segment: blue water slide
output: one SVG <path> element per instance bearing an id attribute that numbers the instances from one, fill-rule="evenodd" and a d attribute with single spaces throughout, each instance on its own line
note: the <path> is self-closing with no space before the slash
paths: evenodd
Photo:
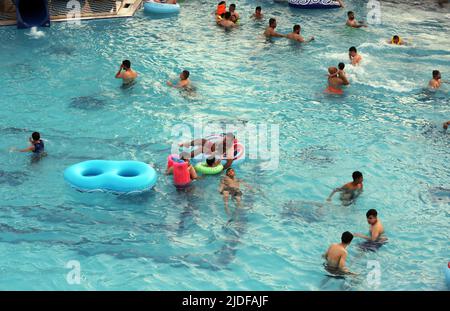
<path id="1" fill-rule="evenodd" d="M 43 27 L 50 27 L 50 16 L 48 6 L 48 0 L 15 0 L 16 8 L 17 27 L 20 28 Z"/>

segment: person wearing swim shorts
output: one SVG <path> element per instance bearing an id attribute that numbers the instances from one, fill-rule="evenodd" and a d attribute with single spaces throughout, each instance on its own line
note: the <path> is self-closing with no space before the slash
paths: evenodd
<path id="1" fill-rule="evenodd" d="M 237 26 L 231 19 L 231 14 L 230 12 L 226 12 L 223 16 L 224 17 L 217 20 L 217 24 L 225 28 L 229 29 Z"/>
<path id="2" fill-rule="evenodd" d="M 443 129 L 447 130 L 449 125 L 450 125 L 450 121 L 446 121 L 448 122 L 444 122 L 443 125 Z"/>
<path id="3" fill-rule="evenodd" d="M 325 93 L 342 95 L 343 93 L 342 86 L 345 85 L 349 85 L 349 82 L 345 73 L 343 70 L 339 70 L 335 67 L 329 67 L 328 70 L 328 86 L 325 90 Z"/>
<path id="4" fill-rule="evenodd" d="M 437 89 L 440 88 L 441 84 L 441 75 L 439 70 L 433 70 L 432 74 L 432 78 L 429 82 L 429 87 L 433 89 Z"/>
<path id="5" fill-rule="evenodd" d="M 327 199 L 327 201 L 331 201 L 331 200 L 333 196 L 336 192 L 341 192 L 341 200 L 344 201 L 350 201 L 356 199 L 360 194 L 363 190 L 363 176 L 361 172 L 357 171 L 355 171 L 352 175 L 353 181 L 346 184 L 341 187 L 334 189 Z"/>
<path id="6" fill-rule="evenodd" d="M 124 60 L 121 65 L 119 71 L 116 73 L 115 78 L 119 78 L 123 80 L 123 85 L 129 85 L 133 83 L 137 77 L 138 75 L 135 71 L 131 69 L 131 62 L 128 60 Z"/>
<path id="7" fill-rule="evenodd" d="M 167 85 L 170 86 L 177 88 L 186 88 L 190 87 L 191 84 L 189 79 L 190 73 L 188 70 L 184 70 L 179 74 L 180 81 L 176 84 L 175 85 L 170 81 L 167 82 Z"/>
<path id="8" fill-rule="evenodd" d="M 309 42 L 314 40 L 314 37 L 312 36 L 309 38 L 311 39 L 305 40 L 302 35 L 301 37 L 300 31 L 301 33 L 301 26 L 297 24 L 293 26 L 293 32 L 289 33 L 287 36 L 288 39 L 303 43 L 305 42 Z"/>
<path id="9" fill-rule="evenodd" d="M 353 238 L 353 234 L 347 231 L 342 234 L 341 239 L 341 243 L 335 243 L 329 246 L 328 250 L 326 252 L 323 257 L 326 261 L 326 266 L 327 270 L 334 274 L 336 273 L 351 274 L 355 273 L 350 272 L 346 265 L 346 261 L 348 254 L 347 249 L 351 242 Z"/>
<path id="10" fill-rule="evenodd" d="M 190 162 L 190 157 L 189 153 L 184 152 L 180 154 L 180 160 L 182 160 L 188 164 L 187 169 L 189 172 L 191 181 L 192 180 L 194 180 L 198 178 L 198 176 L 194 168 Z M 170 175 L 173 174 L 174 167 L 172 166 L 166 170 L 166 175 Z"/>
<path id="11" fill-rule="evenodd" d="M 387 238 L 383 236 L 384 232 L 384 228 L 382 224 L 380 219 L 378 218 L 378 214 L 376 210 L 374 209 L 370 209 L 366 214 L 367 221 L 369 225 L 369 236 L 364 235 L 362 234 L 356 233 L 352 234 L 356 237 L 362 238 L 373 242 L 383 242 L 387 240 Z"/>
<path id="12" fill-rule="evenodd" d="M 359 54 L 358 53 L 356 47 L 353 46 L 349 48 L 349 58 L 352 65 L 359 65 L 362 59 L 362 56 Z"/>
<path id="13" fill-rule="evenodd" d="M 365 25 L 363 21 L 359 21 L 359 22 L 356 20 L 355 15 L 353 11 L 350 11 L 347 13 L 348 17 L 346 24 L 347 26 L 355 28 L 367 27 L 367 25 Z"/>
<path id="14" fill-rule="evenodd" d="M 239 20 L 240 16 L 236 10 L 236 5 L 234 4 L 230 4 L 229 9 L 229 13 L 230 11 L 231 16 L 230 20 L 235 23 Z"/>
<path id="15" fill-rule="evenodd" d="M 218 142 L 215 142 L 205 138 L 193 140 L 189 142 L 179 144 L 180 147 L 196 147 L 191 153 L 191 158 L 193 158 L 197 155 L 201 153 L 208 154 L 215 156 L 220 159 L 224 157 L 227 161 L 224 166 L 224 170 L 231 166 L 237 153 L 237 151 L 234 143 L 235 137 L 233 133 L 228 133 L 222 136 L 222 140 Z"/>
<path id="16" fill-rule="evenodd" d="M 237 201 L 236 202 L 237 207 L 241 207 L 241 201 L 242 193 L 240 189 L 240 180 L 235 177 L 235 171 L 231 168 L 226 169 L 226 176 L 223 177 L 220 183 L 219 189 L 219 193 L 223 195 L 224 205 L 227 215 L 230 215 L 228 204 L 229 198 L 230 196 Z"/>
<path id="17" fill-rule="evenodd" d="M 38 132 L 33 132 L 31 137 L 29 139 L 31 146 L 28 147 L 24 149 L 18 150 L 21 152 L 33 152 L 33 154 L 40 155 L 44 154 L 44 142 L 40 137 L 40 133 Z"/>
<path id="18" fill-rule="evenodd" d="M 270 18 L 269 21 L 269 25 L 266 29 L 264 33 L 265 36 L 268 37 L 287 37 L 287 35 L 277 33 L 275 30 L 276 26 L 277 28 L 277 23 L 275 18 Z"/>
<path id="19" fill-rule="evenodd" d="M 258 20 L 263 19 L 263 14 L 261 13 L 262 9 L 261 6 L 257 6 L 255 10 L 255 12 L 252 16 L 253 18 Z"/>

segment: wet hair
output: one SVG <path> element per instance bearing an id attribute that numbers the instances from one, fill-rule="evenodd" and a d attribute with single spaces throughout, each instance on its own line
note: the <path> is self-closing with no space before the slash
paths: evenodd
<path id="1" fill-rule="evenodd" d="M 231 9 L 231 8 L 235 9 L 236 7 L 236 5 L 234 4 L 230 4 L 229 8 Z"/>
<path id="2" fill-rule="evenodd" d="M 301 29 L 301 26 L 297 24 L 293 26 L 293 30 L 294 32 Z"/>
<path id="3" fill-rule="evenodd" d="M 257 6 L 255 10 L 255 12 L 260 11 L 262 10 L 261 6 Z"/>
<path id="4" fill-rule="evenodd" d="M 362 173 L 358 171 L 356 171 L 352 173 L 352 177 L 354 181 L 359 178 L 363 177 Z"/>
<path id="5" fill-rule="evenodd" d="M 128 69 L 131 68 L 131 62 L 128 60 L 124 60 L 122 63 L 124 67 Z"/>
<path id="6" fill-rule="evenodd" d="M 366 216 L 368 218 L 371 216 L 377 217 L 377 213 L 378 214 L 376 210 L 375 209 L 371 209 L 367 211 Z"/>
<path id="7" fill-rule="evenodd" d="M 393 37 L 394 41 L 395 39 L 399 40 L 399 36 L 398 35 L 394 35 Z"/>
<path id="8" fill-rule="evenodd" d="M 40 139 L 40 133 L 38 132 L 33 132 L 32 134 L 32 138 L 35 142 L 36 141 Z"/>
<path id="9" fill-rule="evenodd" d="M 229 12 L 225 12 L 227 13 L 224 13 L 223 17 L 228 20 L 229 19 L 231 18 L 231 13 Z"/>
<path id="10" fill-rule="evenodd" d="M 231 171 L 235 171 L 234 170 L 233 168 L 229 168 L 226 170 L 226 174 L 227 174 Z"/>
<path id="11" fill-rule="evenodd" d="M 440 75 L 440 74 L 439 70 L 433 70 L 432 74 L 434 78 L 435 77 L 436 77 Z"/>
<path id="12" fill-rule="evenodd" d="M 207 165 L 210 166 L 211 166 L 215 163 L 216 159 L 214 156 L 210 156 L 212 157 L 208 157 L 206 160 Z"/>
<path id="13" fill-rule="evenodd" d="M 345 64 L 341 62 L 338 64 L 338 68 L 341 70 L 344 70 L 345 66 Z"/>
<path id="14" fill-rule="evenodd" d="M 274 18 L 270 18 L 269 21 L 269 26 L 273 25 L 276 21 L 276 19 Z"/>
<path id="15" fill-rule="evenodd" d="M 357 52 L 356 47 L 353 46 L 349 48 L 349 52 L 355 52 L 356 53 Z"/>
<path id="16" fill-rule="evenodd" d="M 341 242 L 344 244 L 350 244 L 353 238 L 353 234 L 351 232 L 347 231 L 343 233 L 341 237 Z"/>
<path id="17" fill-rule="evenodd" d="M 182 74 L 184 75 L 185 79 L 188 79 L 190 75 L 190 72 L 187 70 L 183 70 Z"/>
<path id="18" fill-rule="evenodd" d="M 349 18 L 351 14 L 355 14 L 354 13 L 353 11 L 348 11 L 348 13 L 347 14 Z"/>
<path id="19" fill-rule="evenodd" d="M 222 5 L 227 3 L 224 1 L 222 1 L 218 3 L 218 5 Z"/>

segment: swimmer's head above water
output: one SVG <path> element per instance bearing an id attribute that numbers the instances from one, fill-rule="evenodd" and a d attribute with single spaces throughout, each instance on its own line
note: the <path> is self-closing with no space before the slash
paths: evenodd
<path id="1" fill-rule="evenodd" d="M 374 225 L 377 221 L 377 211 L 375 209 L 371 209 L 366 213 L 367 221 L 370 225 Z"/>
<path id="2" fill-rule="evenodd" d="M 347 231 L 342 234 L 341 239 L 342 244 L 349 245 L 351 242 L 353 238 L 353 234 L 351 232 Z"/>
<path id="3" fill-rule="evenodd" d="M 270 18 L 269 21 L 269 27 L 273 28 L 275 29 L 277 25 L 276 19 L 274 18 Z"/>
<path id="4" fill-rule="evenodd" d="M 348 11 L 347 16 L 348 14 L 348 19 L 350 20 L 354 20 L 355 19 L 354 12 L 352 11 Z"/>
<path id="5" fill-rule="evenodd" d="M 333 77 L 337 76 L 338 72 L 338 69 L 336 67 L 332 66 L 333 67 L 329 67 L 328 70 L 329 76 L 330 78 Z"/>
<path id="6" fill-rule="evenodd" d="M 345 64 L 341 62 L 338 64 L 339 71 L 340 70 L 344 70 L 345 66 Z"/>
<path id="7" fill-rule="evenodd" d="M 297 24 L 295 26 L 294 24 L 293 31 L 294 33 L 299 34 L 301 30 L 301 26 Z"/>
<path id="8" fill-rule="evenodd" d="M 131 62 L 128 60 L 124 60 L 122 63 L 122 65 L 125 70 L 129 70 L 131 67 Z"/>
<path id="9" fill-rule="evenodd" d="M 353 182 L 359 184 L 361 184 L 363 181 L 363 174 L 361 172 L 357 171 L 356 171 L 352 173 Z"/>
<path id="10" fill-rule="evenodd" d="M 226 171 L 226 175 L 231 178 L 233 178 L 235 175 L 235 170 L 234 172 L 233 168 L 228 168 Z"/>
<path id="11" fill-rule="evenodd" d="M 441 79 L 441 74 L 439 70 L 433 70 L 432 74 L 433 78 L 433 79 L 437 80 Z"/>
<path id="12" fill-rule="evenodd" d="M 357 54 L 357 50 L 356 47 L 353 46 L 349 48 L 349 54 L 352 58 L 353 57 Z"/>
<path id="13" fill-rule="evenodd" d="M 191 73 L 187 70 L 183 70 L 180 74 L 180 78 L 181 80 L 185 80 L 189 78 L 190 74 Z"/>

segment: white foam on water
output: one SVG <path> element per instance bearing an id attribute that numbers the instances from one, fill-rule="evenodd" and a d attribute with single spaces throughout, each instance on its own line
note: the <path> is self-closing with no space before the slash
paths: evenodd
<path id="1" fill-rule="evenodd" d="M 44 37 L 45 37 L 45 35 L 44 31 L 38 30 L 38 28 L 36 27 L 32 27 L 27 35 L 33 38 L 34 39 L 38 39 Z"/>

